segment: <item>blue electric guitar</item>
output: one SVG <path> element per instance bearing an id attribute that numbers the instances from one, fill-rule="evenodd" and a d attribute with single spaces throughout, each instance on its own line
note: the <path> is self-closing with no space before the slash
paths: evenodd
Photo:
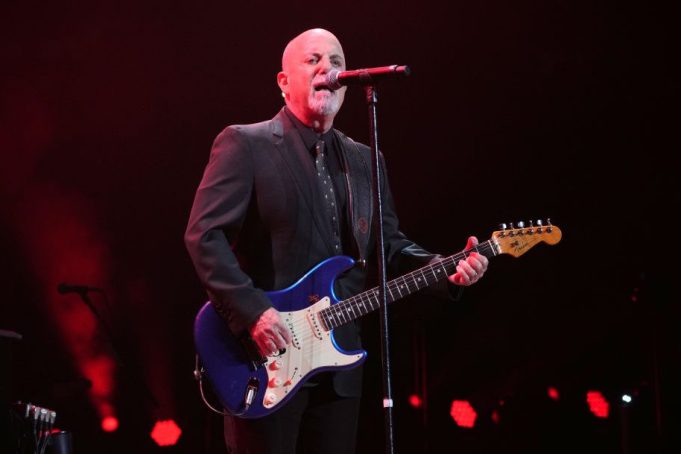
<path id="1" fill-rule="evenodd" d="M 285 404 L 310 377 L 322 371 L 354 368 L 366 359 L 366 351 L 342 351 L 335 343 L 333 330 L 379 308 L 378 289 L 374 288 L 342 301 L 338 301 L 333 290 L 336 277 L 355 264 L 348 256 L 335 256 L 320 263 L 289 288 L 267 293 L 273 305 L 279 312 L 292 333 L 292 345 L 270 357 L 261 357 L 253 343 L 241 341 L 234 337 L 223 320 L 209 302 L 204 305 L 196 317 L 194 331 L 196 348 L 205 372 L 219 400 L 228 413 L 245 418 L 257 418 L 270 414 Z M 491 239 L 479 244 L 475 249 L 467 250 L 435 262 L 388 282 L 386 300 L 393 302 L 444 279 L 455 272 L 456 264 L 474 251 L 489 257 L 501 254 L 508 254 L 518 257 L 540 242 L 555 244 L 559 242 L 562 234 L 559 228 L 550 224 L 544 226 L 539 220 L 536 226 L 531 223 L 529 227 L 522 225 L 494 232 Z"/>

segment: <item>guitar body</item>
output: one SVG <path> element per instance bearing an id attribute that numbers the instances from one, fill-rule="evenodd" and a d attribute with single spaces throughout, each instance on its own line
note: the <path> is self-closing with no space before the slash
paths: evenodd
<path id="1" fill-rule="evenodd" d="M 345 256 L 336 256 L 321 262 L 290 287 L 268 293 L 269 298 L 293 334 L 293 343 L 284 351 L 266 358 L 257 358 L 233 335 L 210 302 L 205 304 L 196 317 L 194 331 L 196 348 L 206 374 L 224 408 L 231 414 L 246 418 L 256 418 L 268 415 L 284 405 L 309 378 L 322 371 L 346 369 L 358 366 L 366 357 L 366 352 L 362 350 L 348 352 L 339 348 L 334 339 L 333 330 L 326 330 L 319 316 L 319 311 L 338 302 L 333 290 L 337 276 L 354 265 L 354 260 Z"/>

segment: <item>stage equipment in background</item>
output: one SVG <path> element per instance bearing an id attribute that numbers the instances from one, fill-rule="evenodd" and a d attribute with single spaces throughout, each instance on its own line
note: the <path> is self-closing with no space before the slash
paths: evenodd
<path id="1" fill-rule="evenodd" d="M 16 452 L 20 454 L 43 454 L 47 447 L 56 418 L 56 412 L 30 403 L 16 402 L 11 409 L 11 424 L 16 442 Z"/>
<path id="2" fill-rule="evenodd" d="M 12 351 L 14 344 L 22 339 L 22 335 L 13 331 L 0 329 L 0 369 L 2 372 L 0 374 L 0 452 L 10 452 L 13 447 L 12 442 L 14 438 L 10 430 L 11 415 L 10 404 L 15 398 L 12 393 L 12 371 L 14 370 L 12 358 Z"/>

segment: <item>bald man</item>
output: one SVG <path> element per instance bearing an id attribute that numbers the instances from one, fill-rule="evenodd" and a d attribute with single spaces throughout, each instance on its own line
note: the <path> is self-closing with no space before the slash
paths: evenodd
<path id="1" fill-rule="evenodd" d="M 198 274 L 215 308 L 236 337 L 250 336 L 264 356 L 290 345 L 291 334 L 264 292 L 289 287 L 318 263 L 334 255 L 348 255 L 367 265 L 354 267 L 336 280 L 335 293 L 341 300 L 365 290 L 367 277 L 375 265 L 374 237 L 370 228 L 372 221 L 370 150 L 333 128 L 333 121 L 344 101 L 345 89 L 331 90 L 326 86 L 326 76 L 332 69 L 345 70 L 346 62 L 340 42 L 332 33 L 322 29 L 312 29 L 302 33 L 288 43 L 282 56 L 282 69 L 277 75 L 277 82 L 285 101 L 285 107 L 271 120 L 255 124 L 228 126 L 215 140 L 208 164 L 196 194 L 185 237 L 185 242 Z M 225 416 L 225 439 L 230 453 L 354 453 L 361 388 L 361 367 L 346 371 L 318 374 L 298 391 L 293 398 L 273 414 L 255 420 Z M 385 246 L 386 258 L 390 272 L 401 273 L 422 266 L 439 257 L 424 250 L 400 233 L 387 179 L 383 179 Z M 480 279 L 487 268 L 487 258 L 473 253 L 444 284 L 430 290 L 435 294 L 453 299 L 461 286 L 470 285 Z M 354 322 L 334 329 L 334 338 L 341 348 L 352 351 L 360 348 L 358 327 Z M 317 152 L 321 149 L 330 184 L 327 188 L 320 181 Z M 467 248 L 477 244 L 477 239 L 470 237 Z"/>

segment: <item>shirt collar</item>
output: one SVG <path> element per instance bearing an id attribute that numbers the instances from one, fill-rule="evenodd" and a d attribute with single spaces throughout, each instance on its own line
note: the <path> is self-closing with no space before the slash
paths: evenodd
<path id="1" fill-rule="evenodd" d="M 309 150 L 313 150 L 316 143 L 320 139 L 324 141 L 327 148 L 328 149 L 332 142 L 333 138 L 333 127 L 323 134 L 319 134 L 311 128 L 305 125 L 285 106 L 284 110 L 296 128 L 299 132 L 305 146 Z"/>

